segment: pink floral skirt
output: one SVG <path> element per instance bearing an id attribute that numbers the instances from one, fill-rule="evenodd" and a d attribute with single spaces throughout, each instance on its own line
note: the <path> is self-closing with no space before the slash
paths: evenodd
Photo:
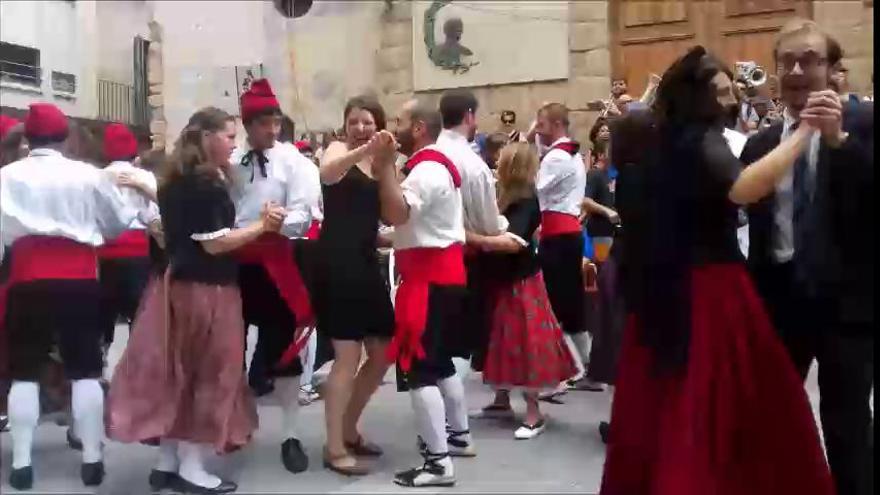
<path id="1" fill-rule="evenodd" d="M 255 404 L 246 383 L 244 363 L 245 340 L 239 289 L 236 285 L 223 286 L 181 281 L 166 281 L 159 277 L 152 279 L 146 291 L 126 349 L 114 372 L 107 401 L 107 437 L 123 442 L 145 442 L 168 438 L 212 445 L 218 453 L 227 453 L 247 444 L 258 424 Z"/>

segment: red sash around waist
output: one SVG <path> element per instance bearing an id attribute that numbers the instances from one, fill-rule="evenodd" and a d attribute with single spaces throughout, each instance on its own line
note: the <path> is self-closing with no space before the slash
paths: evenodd
<path id="1" fill-rule="evenodd" d="M 104 259 L 137 258 L 144 258 L 149 256 L 149 244 L 148 235 L 145 230 L 132 229 L 124 232 L 117 238 L 109 241 L 97 249 L 98 259 Z"/>
<path id="2" fill-rule="evenodd" d="M 64 238 L 44 236 L 28 236 L 18 239 L 11 247 L 7 279 L 0 282 L 0 335 L 4 335 L 4 326 L 6 311 L 6 301 L 8 292 L 15 284 L 38 280 L 97 280 L 97 261 L 94 247 Z M 3 352 L 0 352 L 0 368 L 6 368 L 5 350 L 5 337 L 0 343 Z"/>
<path id="3" fill-rule="evenodd" d="M 272 233 L 263 235 L 254 241 L 236 251 L 236 259 L 241 263 L 262 265 L 290 310 L 295 316 L 297 326 L 301 328 L 312 325 L 315 318 L 309 295 L 302 278 L 294 256 L 294 248 L 291 240 L 278 234 Z M 278 364 L 279 367 L 285 367 L 296 357 L 307 339 L 301 339 L 292 344 L 283 354 Z M 297 330 L 291 329 L 292 333 Z"/>
<path id="4" fill-rule="evenodd" d="M 319 221 L 313 221 L 310 226 L 310 227 L 306 233 L 305 237 L 309 240 L 316 240 L 319 238 L 321 225 Z"/>
<path id="5" fill-rule="evenodd" d="M 541 237 L 548 237 L 558 235 L 576 233 L 581 234 L 581 227 L 580 223 L 576 217 L 572 215 L 553 211 L 545 211 L 541 213 Z"/>
<path id="6" fill-rule="evenodd" d="M 446 248 L 415 248 L 395 251 L 396 265 L 402 278 L 395 297 L 395 334 L 388 348 L 388 357 L 390 361 L 398 361 L 402 370 L 406 372 L 410 369 L 413 359 L 423 359 L 426 355 L 421 340 L 427 322 L 428 310 L 429 285 L 465 286 L 466 282 L 466 274 L 463 258 L 463 247 L 459 244 L 454 244 Z"/>

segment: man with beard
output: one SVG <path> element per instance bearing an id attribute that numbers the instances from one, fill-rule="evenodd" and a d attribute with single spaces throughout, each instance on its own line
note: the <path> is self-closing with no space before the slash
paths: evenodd
<path id="1" fill-rule="evenodd" d="M 496 180 L 491 170 L 481 157 L 470 148 L 468 142 L 473 139 L 477 129 L 476 113 L 479 103 L 470 90 L 451 90 L 442 95 L 439 106 L 444 128 L 437 140 L 437 147 L 456 165 L 462 181 L 461 192 L 464 211 L 465 231 L 483 236 L 498 236 L 507 229 L 507 221 L 499 212 L 496 201 Z M 489 322 L 487 313 L 485 295 L 488 290 L 486 276 L 482 274 L 479 251 L 468 251 L 466 258 L 468 278 L 468 311 L 470 327 L 469 334 L 474 339 L 471 345 L 471 365 L 475 371 L 481 371 L 487 343 Z"/>
<path id="2" fill-rule="evenodd" d="M 261 395 L 276 391 L 281 403 L 283 439 L 281 454 L 283 464 L 288 471 L 296 473 L 307 470 L 308 460 L 296 433 L 296 419 L 299 407 L 300 376 L 303 368 L 294 346 L 295 329 L 308 325 L 313 318 L 311 305 L 301 269 L 296 262 L 294 239 L 305 238 L 313 223 L 320 220 L 320 185 L 318 168 L 291 144 L 276 141 L 282 122 L 280 107 L 267 80 L 259 79 L 254 81 L 241 98 L 242 119 L 247 133 L 246 144 L 235 149 L 231 156 L 234 177 L 231 195 L 236 205 L 236 226 L 248 225 L 259 219 L 264 205 L 282 205 L 287 211 L 279 234 L 266 234 L 237 253 L 240 263 L 239 277 L 245 322 L 258 327 L 259 335 L 251 366 L 249 381 L 256 394 Z"/>
<path id="3" fill-rule="evenodd" d="M 463 251 L 465 239 L 464 215 L 460 190 L 462 182 L 458 169 L 448 157 L 434 144 L 441 131 L 441 114 L 414 101 L 405 105 L 398 115 L 396 129 L 401 152 L 410 157 L 402 171 L 405 179 L 399 184 L 393 161 L 394 149 L 392 136 L 384 130 L 380 138 L 386 140 L 387 156 L 381 166 L 379 182 L 383 222 L 395 226 L 393 243 L 401 281 L 396 296 L 396 332 L 389 348 L 389 357 L 397 361 L 399 390 L 409 390 L 416 419 L 424 465 L 396 474 L 394 482 L 403 486 L 453 486 L 455 479 L 450 455 L 472 457 L 476 455 L 469 432 L 463 385 L 451 358 L 462 355 L 462 314 L 466 280 Z"/>
<path id="4" fill-rule="evenodd" d="M 776 123 L 749 138 L 740 158 L 750 164 L 770 151 L 803 121 L 818 128 L 807 151 L 796 163 L 791 173 L 778 184 L 774 194 L 749 208 L 750 240 L 748 261 L 758 288 L 782 340 L 802 377 L 806 377 L 814 358 L 819 366 L 820 415 L 828 459 L 839 494 L 873 494 L 872 414 L 868 403 L 873 385 L 874 284 L 874 214 L 873 105 L 864 103 L 843 107 L 836 92 L 828 87 L 833 68 L 839 61 L 830 49 L 835 42 L 812 21 L 794 20 L 782 28 L 774 50 L 784 107 L 784 122 Z"/>

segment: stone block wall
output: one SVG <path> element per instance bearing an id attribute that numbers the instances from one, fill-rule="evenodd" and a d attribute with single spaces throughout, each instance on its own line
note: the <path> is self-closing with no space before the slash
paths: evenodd
<path id="1" fill-rule="evenodd" d="M 514 110 L 517 115 L 517 127 L 525 132 L 541 103 L 552 101 L 565 103 L 571 110 L 572 132 L 579 141 L 586 143 L 589 130 L 598 113 L 586 111 L 587 102 L 600 98 L 606 98 L 610 91 L 610 74 L 611 70 L 608 28 L 608 6 L 605 0 L 586 1 L 569 1 L 569 76 L 567 80 L 496 85 L 471 88 L 480 103 L 478 114 L 481 132 L 491 132 L 500 128 L 500 113 L 504 110 Z M 413 77 L 413 24 L 412 6 L 410 2 L 394 1 L 381 18 L 381 40 L 376 59 L 378 93 L 386 111 L 393 114 L 402 103 L 414 96 L 436 103 L 442 91 L 434 91 L 414 93 L 412 85 Z"/>
<path id="2" fill-rule="evenodd" d="M 871 92 L 871 78 L 874 69 L 873 46 L 874 9 L 873 2 L 862 0 L 814 0 L 813 7 L 813 17 L 821 26 L 841 44 L 845 52 L 844 65 L 849 68 L 849 81 L 851 91 L 864 95 Z"/>

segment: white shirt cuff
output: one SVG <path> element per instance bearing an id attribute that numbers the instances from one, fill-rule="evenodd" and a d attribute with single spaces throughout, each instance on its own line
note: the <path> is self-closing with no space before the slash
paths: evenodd
<path id="1" fill-rule="evenodd" d="M 224 228 L 217 231 L 209 233 L 197 233 L 191 234 L 190 238 L 195 241 L 208 241 L 217 239 L 222 237 L 228 234 L 232 230 L 229 228 Z"/>
<path id="2" fill-rule="evenodd" d="M 514 233 L 510 232 L 505 232 L 504 235 L 505 235 L 512 239 L 519 244 L 524 247 L 528 247 L 529 243 L 519 236 Z"/>

